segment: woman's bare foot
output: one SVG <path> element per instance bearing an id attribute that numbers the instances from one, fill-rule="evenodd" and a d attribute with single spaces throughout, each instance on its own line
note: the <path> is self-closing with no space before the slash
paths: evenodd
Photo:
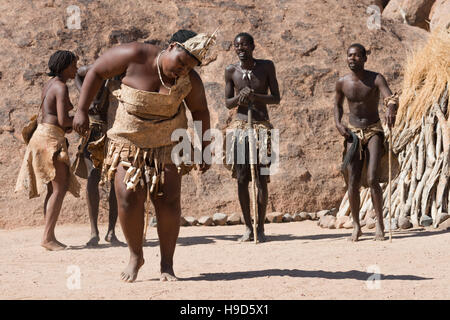
<path id="1" fill-rule="evenodd" d="M 161 272 L 160 281 L 178 281 L 178 279 L 175 275 L 172 267 L 164 267 L 166 268 L 161 267 Z"/>
<path id="2" fill-rule="evenodd" d="M 356 242 L 360 239 L 359 238 L 362 234 L 361 227 L 359 226 L 354 226 L 352 235 L 348 239 L 349 241 Z"/>
<path id="3" fill-rule="evenodd" d="M 140 269 L 145 262 L 145 260 L 141 257 L 130 257 L 130 260 L 128 265 L 125 269 L 121 274 L 121 280 L 125 281 L 130 283 L 135 281 L 137 277 L 139 269 Z"/>
<path id="4" fill-rule="evenodd" d="M 55 239 L 56 240 L 46 240 L 41 243 L 41 246 L 50 251 L 59 251 L 64 250 L 67 246 L 61 243 Z"/>

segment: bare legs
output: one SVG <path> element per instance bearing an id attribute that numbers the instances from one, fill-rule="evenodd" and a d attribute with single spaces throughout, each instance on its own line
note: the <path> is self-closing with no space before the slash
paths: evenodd
<path id="1" fill-rule="evenodd" d="M 375 240 L 384 240 L 384 229 L 382 211 L 382 191 L 378 181 L 378 167 L 383 151 L 382 139 L 379 135 L 375 135 L 369 140 L 365 155 L 368 159 L 367 174 L 367 180 L 370 188 L 372 200 L 377 217 L 376 231 Z M 359 220 L 360 198 L 360 192 L 359 194 L 362 166 L 363 168 L 363 162 L 359 157 L 358 151 L 348 165 L 348 191 L 349 199 L 353 221 L 353 232 L 349 240 L 353 241 L 357 241 L 362 234 Z M 348 144 L 347 152 L 348 150 L 351 144 Z"/>
<path id="2" fill-rule="evenodd" d="M 68 188 L 69 168 L 66 164 L 58 160 L 54 159 L 55 173 L 55 179 L 47 185 L 48 189 L 44 204 L 45 227 L 41 246 L 49 250 L 54 251 L 63 250 L 66 246 L 58 241 L 56 239 L 54 231 L 64 198 Z"/>
<path id="3" fill-rule="evenodd" d="M 100 170 L 93 167 L 92 162 L 86 159 L 85 159 L 87 167 L 88 167 L 90 172 L 88 177 L 86 193 L 91 230 L 91 234 L 90 239 L 87 243 L 88 246 L 97 246 L 100 239 L 99 237 L 98 224 L 99 203 L 100 199 L 98 187 L 100 180 Z M 115 234 L 115 226 L 118 218 L 117 205 L 117 200 L 116 198 L 114 185 L 112 182 L 109 197 L 109 222 L 107 235 L 105 237 L 105 241 L 113 243 L 120 243 Z"/>
<path id="4" fill-rule="evenodd" d="M 161 281 L 170 281 L 177 280 L 173 270 L 173 257 L 179 232 L 180 224 L 181 207 L 180 203 L 181 177 L 178 173 L 175 165 L 167 165 L 165 169 L 165 182 L 163 188 L 164 195 L 152 197 L 158 221 L 157 229 L 160 242 L 161 262 Z M 139 183 L 134 192 L 126 189 L 123 179 L 126 170 L 120 165 L 115 176 L 115 185 L 118 207 L 119 220 L 121 224 L 130 252 L 130 258 L 129 263 L 121 275 L 121 279 L 127 282 L 133 282 L 136 278 L 140 267 L 144 264 L 143 251 L 143 245 L 142 241 L 144 228 L 144 205 L 146 198 L 146 189 L 141 187 Z"/>
<path id="5" fill-rule="evenodd" d="M 252 221 L 250 211 L 250 198 L 248 186 L 250 185 L 248 180 L 241 183 L 238 182 L 238 192 L 239 200 L 244 219 L 245 224 L 245 228 L 244 235 L 238 241 L 253 241 L 253 232 Z M 258 239 L 259 242 L 265 242 L 266 240 L 264 229 L 264 224 L 265 220 L 266 210 L 268 199 L 268 194 L 267 181 L 265 176 L 259 176 L 259 180 L 261 188 L 258 188 L 258 193 L 257 197 L 258 205 L 258 223 L 257 227 Z"/>

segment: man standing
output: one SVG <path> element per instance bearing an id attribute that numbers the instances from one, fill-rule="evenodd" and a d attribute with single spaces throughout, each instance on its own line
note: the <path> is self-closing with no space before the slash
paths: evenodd
<path id="1" fill-rule="evenodd" d="M 165 51 L 154 45 L 135 42 L 118 46 L 107 51 L 94 63 L 85 78 L 81 91 L 78 111 L 75 115 L 73 128 L 80 134 L 85 134 L 89 128 L 88 107 L 102 85 L 103 80 L 125 73 L 121 86 L 112 92 L 118 105 L 112 127 L 107 133 L 108 140 L 102 173 L 110 181 L 114 180 L 118 206 L 119 219 L 130 251 L 129 263 L 121 275 L 122 281 L 133 282 L 136 278 L 139 270 L 144 263 L 143 251 L 144 207 L 146 199 L 150 196 L 155 208 L 160 246 L 161 259 L 160 263 L 161 281 L 170 281 L 177 280 L 173 268 L 173 257 L 179 232 L 181 211 L 180 195 L 183 167 L 175 165 L 172 161 L 172 150 L 175 143 L 170 139 L 174 129 L 187 128 L 186 107 L 190 110 L 193 120 L 202 122 L 203 133 L 210 128 L 210 118 L 203 83 L 194 67 L 200 65 L 210 46 L 214 41 L 214 37 L 185 30 L 180 30 L 172 36 Z M 203 162 L 200 167 L 203 172 L 210 168 Z M 209 143 L 205 142 L 203 148 Z"/>
<path id="2" fill-rule="evenodd" d="M 90 133 L 85 146 L 80 145 L 79 148 L 84 148 L 80 151 L 82 158 L 80 161 L 84 161 L 87 169 L 87 186 L 86 193 L 89 217 L 91 226 L 91 236 L 86 246 L 97 246 L 99 241 L 98 221 L 99 205 L 100 198 L 98 189 L 101 176 L 101 168 L 95 167 L 91 158 L 91 154 L 88 149 L 89 143 L 103 139 L 106 134 L 107 126 L 107 119 L 109 103 L 109 90 L 107 86 L 107 80 L 102 82 L 101 87 L 89 108 L 88 112 L 90 125 Z M 115 234 L 115 227 L 117 220 L 117 202 L 113 183 L 111 183 L 109 195 L 109 221 L 107 233 L 105 237 L 105 241 L 115 244 L 121 244 Z M 92 65 L 79 67 L 75 80 L 76 87 L 80 92 L 85 77 Z"/>
<path id="3" fill-rule="evenodd" d="M 380 171 L 388 169 L 380 165 L 383 156 L 387 156 L 387 148 L 384 144 L 384 132 L 380 119 L 378 108 L 380 93 L 388 106 L 386 113 L 386 122 L 390 129 L 394 126 L 398 104 L 398 97 L 392 94 L 385 79 L 382 74 L 363 69 L 367 58 L 365 47 L 356 43 L 350 46 L 347 51 L 347 61 L 351 72 L 338 80 L 336 84 L 336 92 L 334 104 L 334 113 L 336 125 L 339 132 L 345 139 L 344 145 L 346 154 L 344 159 L 343 170 L 348 188 L 348 193 L 354 228 L 350 241 L 357 241 L 362 234 L 359 219 L 360 197 L 360 186 L 370 187 L 372 202 L 377 218 L 375 240 L 384 240 L 383 210 L 382 206 L 383 202 L 382 190 L 380 186 L 381 177 L 385 175 Z M 342 123 L 344 97 L 346 98 L 349 106 L 349 126 L 345 127 Z"/>
<path id="4" fill-rule="evenodd" d="M 225 79 L 226 85 L 225 89 L 226 105 L 229 110 L 237 107 L 236 116 L 231 126 L 232 129 L 247 129 L 248 115 L 248 109 L 252 107 L 253 125 L 258 137 L 260 129 L 269 131 L 272 127 L 269 121 L 267 104 L 279 104 L 280 98 L 274 63 L 270 60 L 254 59 L 253 54 L 255 47 L 253 37 L 247 33 L 239 33 L 234 40 L 234 48 L 240 62 L 227 66 L 225 73 Z M 233 144 L 233 163 L 232 167 L 233 177 L 237 179 L 239 200 L 245 222 L 246 229 L 239 241 L 252 241 L 254 237 L 250 214 L 250 200 L 248 186 L 252 178 L 248 158 L 248 138 L 235 137 Z M 270 164 L 263 164 L 259 160 L 256 172 L 258 192 L 257 200 L 258 204 L 257 239 L 261 242 L 265 242 L 264 225 L 268 195 L 267 183 L 269 182 L 269 175 L 261 173 L 261 168 Z M 245 163 L 240 163 L 236 160 L 241 156 L 236 153 L 240 150 L 245 150 Z M 239 144 L 244 144 L 244 147 L 239 148 Z M 267 93 L 270 88 L 270 94 Z"/>

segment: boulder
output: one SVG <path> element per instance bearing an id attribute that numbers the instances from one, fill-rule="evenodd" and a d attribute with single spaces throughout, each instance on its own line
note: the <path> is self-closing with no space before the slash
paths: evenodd
<path id="1" fill-rule="evenodd" d="M 215 225 L 220 225 L 222 226 L 227 224 L 227 222 L 228 216 L 226 214 L 222 213 L 215 213 L 213 216 L 213 221 Z"/>
<path id="2" fill-rule="evenodd" d="M 329 215 L 328 222 L 327 228 L 328 227 L 330 229 L 336 229 L 336 225 L 335 227 L 336 221 L 336 217 L 335 217 L 331 215 Z"/>
<path id="3" fill-rule="evenodd" d="M 280 212 L 274 212 L 267 214 L 267 219 L 268 219 L 270 223 L 281 223 L 283 220 L 283 216 L 284 214 Z"/>
<path id="4" fill-rule="evenodd" d="M 446 220 L 440 224 L 439 225 L 439 230 L 450 230 L 450 219 L 448 219 Z"/>
<path id="5" fill-rule="evenodd" d="M 433 222 L 432 218 L 426 215 L 422 215 L 419 222 L 419 225 L 425 227 L 432 225 Z"/>
<path id="6" fill-rule="evenodd" d="M 347 216 L 340 216 L 342 217 L 337 217 L 336 220 L 335 224 L 336 228 L 340 229 L 344 227 L 344 224 L 348 222 L 349 220 L 350 222 L 350 218 Z"/>
<path id="7" fill-rule="evenodd" d="M 212 226 L 214 224 L 213 219 L 209 216 L 202 216 L 198 221 L 200 225 L 208 226 Z"/>
<path id="8" fill-rule="evenodd" d="M 233 213 L 228 217 L 227 224 L 232 225 L 237 225 L 242 223 L 241 216 L 241 214 L 239 213 Z"/>
<path id="9" fill-rule="evenodd" d="M 327 215 L 329 215 L 331 211 L 329 210 L 320 210 L 322 211 L 318 211 L 317 214 L 317 218 L 320 219 L 324 216 Z"/>
<path id="10" fill-rule="evenodd" d="M 293 221 L 293 217 L 288 213 L 284 214 L 282 218 L 282 222 L 289 222 Z"/>
<path id="11" fill-rule="evenodd" d="M 325 215 L 323 216 L 322 216 L 319 220 L 318 224 L 323 228 L 328 228 L 329 226 L 330 221 L 332 217 L 333 216 Z"/>
<path id="12" fill-rule="evenodd" d="M 360 227 L 362 227 L 366 226 L 366 219 L 362 219 L 364 220 L 360 220 Z"/>
<path id="13" fill-rule="evenodd" d="M 369 210 L 366 214 L 366 217 L 371 217 L 369 218 L 375 219 L 376 217 L 376 213 L 374 209 Z"/>
<path id="14" fill-rule="evenodd" d="M 448 213 L 442 212 L 436 216 L 433 226 L 436 228 L 441 224 L 447 220 L 450 216 Z"/>
<path id="15" fill-rule="evenodd" d="M 300 213 L 295 213 L 293 216 L 293 221 L 303 221 L 302 217 L 301 217 Z"/>
<path id="16" fill-rule="evenodd" d="M 344 223 L 343 228 L 346 229 L 352 229 L 353 227 L 353 222 L 351 218 L 350 217 L 348 221 Z"/>
<path id="17" fill-rule="evenodd" d="M 450 1 L 446 0 L 436 0 L 431 9 L 429 17 L 430 25 L 430 32 L 437 28 L 450 29 Z"/>
<path id="18" fill-rule="evenodd" d="M 368 219 L 367 217 L 366 224 L 367 229 L 374 229 L 376 225 L 376 220 L 372 218 L 369 217 Z"/>
<path id="19" fill-rule="evenodd" d="M 300 216 L 302 220 L 313 220 L 310 214 L 306 212 L 300 212 Z"/>
<path id="20" fill-rule="evenodd" d="M 316 212 L 312 212 L 308 213 L 308 214 L 311 220 L 317 220 L 319 219 Z"/>
<path id="21" fill-rule="evenodd" d="M 409 218 L 408 217 L 401 216 L 398 220 L 398 225 L 400 229 L 408 229 L 413 227 L 413 226 Z"/>
<path id="22" fill-rule="evenodd" d="M 198 220 L 196 218 L 189 216 L 187 217 L 185 217 L 185 219 L 189 226 L 195 226 L 199 224 Z"/>
<path id="23" fill-rule="evenodd" d="M 382 18 L 393 20 L 422 28 L 422 29 L 429 30 L 429 26 L 427 21 L 429 17 L 433 4 L 436 0 L 391 0 L 387 5 L 384 10 L 382 14 Z"/>

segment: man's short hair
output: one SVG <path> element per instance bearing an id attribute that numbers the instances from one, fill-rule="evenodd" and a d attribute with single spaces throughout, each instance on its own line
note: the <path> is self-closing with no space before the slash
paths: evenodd
<path id="1" fill-rule="evenodd" d="M 354 43 L 352 44 L 348 47 L 347 52 L 351 49 L 349 48 L 358 48 L 362 53 L 364 58 L 365 57 L 367 56 L 367 52 L 364 46 L 358 43 Z"/>
<path id="2" fill-rule="evenodd" d="M 254 46 L 254 39 L 249 33 L 243 32 L 238 34 L 237 34 L 234 40 L 236 41 L 238 37 L 244 37 L 248 39 L 246 40 L 248 40 L 250 44 Z"/>

